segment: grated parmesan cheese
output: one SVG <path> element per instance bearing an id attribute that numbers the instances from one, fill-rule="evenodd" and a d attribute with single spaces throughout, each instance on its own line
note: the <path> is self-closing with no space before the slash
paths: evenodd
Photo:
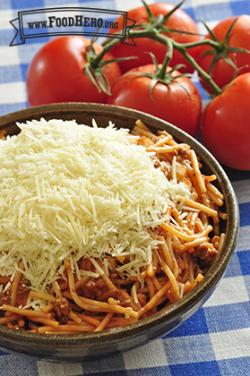
<path id="1" fill-rule="evenodd" d="M 0 275 L 14 275 L 19 261 L 23 260 L 24 269 L 23 273 L 33 288 L 44 291 L 63 271 L 63 261 L 69 257 L 74 268 L 81 257 L 89 257 L 94 265 L 96 258 L 103 258 L 108 255 L 128 257 L 129 262 L 121 266 L 120 270 L 130 274 L 138 273 L 141 267 L 151 262 L 153 248 L 158 244 L 150 235 L 149 229 L 157 226 L 166 220 L 167 198 L 174 199 L 175 195 L 189 196 L 190 192 L 185 184 L 174 181 L 170 182 L 160 170 L 155 168 L 151 154 L 147 153 L 144 147 L 136 144 L 136 137 L 130 135 L 128 130 L 122 129 L 118 130 L 111 124 L 106 128 L 98 128 L 95 123 L 92 127 L 79 125 L 74 121 L 50 120 L 41 119 L 40 121 L 30 121 L 25 124 L 17 124 L 22 131 L 19 135 L 0 140 Z M 77 276 L 92 273 L 76 269 Z M 96 273 L 92 272 L 95 277 L 103 273 L 100 267 Z M 39 302 L 33 301 L 28 304 L 36 307 Z"/>

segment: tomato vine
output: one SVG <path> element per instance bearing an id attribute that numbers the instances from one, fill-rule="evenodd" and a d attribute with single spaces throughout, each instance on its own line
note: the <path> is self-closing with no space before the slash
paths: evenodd
<path id="1" fill-rule="evenodd" d="M 164 24 L 166 21 L 184 2 L 183 0 L 178 4 L 165 16 L 154 17 L 145 1 L 143 2 L 148 14 L 149 23 L 145 24 L 136 24 L 128 27 L 127 30 L 126 40 L 141 38 L 149 38 L 165 45 L 169 49 L 178 51 L 185 59 L 209 85 L 214 95 L 217 95 L 221 93 L 221 89 L 210 76 L 187 51 L 191 48 L 204 45 L 208 45 L 218 52 L 221 48 L 221 44 L 218 40 L 212 39 L 203 39 L 198 41 L 187 43 L 179 43 L 170 37 L 164 34 L 168 29 Z M 113 59 L 109 61 L 103 61 L 104 56 L 111 50 L 113 46 L 120 42 L 119 38 L 115 38 L 104 41 L 103 48 L 101 52 L 89 59 L 88 67 L 91 71 L 91 76 L 90 78 L 97 87 L 98 85 L 98 79 L 100 76 L 100 71 L 104 65 L 114 61 Z M 167 66 L 166 61 L 163 62 L 162 73 Z M 110 91 L 108 85 L 106 89 L 108 95 Z M 178 30 L 174 30 L 174 32 L 178 32 Z M 166 54 L 166 59 L 169 59 Z M 180 32 L 184 33 L 186 32 L 180 31 Z M 95 72 L 97 72 L 97 77 L 95 73 Z M 104 90 L 102 86 L 101 90 Z"/>

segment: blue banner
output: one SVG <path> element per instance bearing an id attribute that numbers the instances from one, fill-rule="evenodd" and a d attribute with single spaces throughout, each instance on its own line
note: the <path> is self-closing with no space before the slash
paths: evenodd
<path id="1" fill-rule="evenodd" d="M 41 37 L 51 35 L 55 36 L 64 35 L 79 35 L 103 37 L 113 37 L 123 39 L 126 37 L 127 21 L 127 12 L 120 11 L 79 7 L 64 7 L 60 8 L 55 8 L 39 9 L 23 11 L 18 12 L 18 17 L 10 21 L 11 25 L 16 29 L 16 34 L 10 45 L 11 46 L 19 45 L 25 43 L 26 39 Z"/>

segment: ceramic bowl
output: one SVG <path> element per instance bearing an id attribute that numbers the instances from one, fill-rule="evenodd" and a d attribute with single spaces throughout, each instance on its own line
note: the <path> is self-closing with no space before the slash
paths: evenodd
<path id="1" fill-rule="evenodd" d="M 91 125 L 91 118 L 95 118 L 99 126 L 106 126 L 109 120 L 113 121 L 117 127 L 133 128 L 136 119 L 141 119 L 153 132 L 164 129 L 174 136 L 178 141 L 188 143 L 198 154 L 203 164 L 203 172 L 210 174 L 214 174 L 218 177 L 217 184 L 225 198 L 225 210 L 228 214 L 228 219 L 223 230 L 226 234 L 223 248 L 213 264 L 208 271 L 204 280 L 194 290 L 189 293 L 180 301 L 162 310 L 150 317 L 124 328 L 109 330 L 99 333 L 68 335 L 40 335 L 24 331 L 11 330 L 4 326 L 0 326 L 0 347 L 7 351 L 16 352 L 54 361 L 79 361 L 106 356 L 111 353 L 127 350 L 146 343 L 153 339 L 171 331 L 192 315 L 209 297 L 222 277 L 235 246 L 238 228 L 238 205 L 231 184 L 223 169 L 213 156 L 196 140 L 178 128 L 160 119 L 138 111 L 119 107 L 99 104 L 81 103 L 62 103 L 35 107 L 8 114 L 0 118 L 0 130 L 6 130 L 9 135 L 17 134 L 18 129 L 15 123 L 43 117 L 47 119 L 55 118 L 67 120 L 76 119 L 77 122 Z"/>

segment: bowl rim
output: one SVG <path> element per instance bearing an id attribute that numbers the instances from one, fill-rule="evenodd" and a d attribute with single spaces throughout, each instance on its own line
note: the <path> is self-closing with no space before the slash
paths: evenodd
<path id="1" fill-rule="evenodd" d="M 102 332 L 77 334 L 68 334 L 64 336 L 55 334 L 39 334 L 20 330 L 16 331 L 0 324 L 0 338 L 7 338 L 13 341 L 19 341 L 25 338 L 26 343 L 33 343 L 38 341 L 42 345 L 56 345 L 60 346 L 77 345 L 83 344 L 88 345 L 94 345 L 102 338 L 102 344 L 135 336 L 141 332 L 151 328 L 166 321 L 169 322 L 174 321 L 179 314 L 183 314 L 196 305 L 204 296 L 207 291 L 211 291 L 223 274 L 236 245 L 239 223 L 239 217 L 237 200 L 230 181 L 222 167 L 212 154 L 198 141 L 184 131 L 171 124 L 161 119 L 143 112 L 118 106 L 104 104 L 77 102 L 68 102 L 66 103 L 57 103 L 33 107 L 6 114 L 0 117 L 0 131 L 9 127 L 10 123 L 15 123 L 41 114 L 42 117 L 58 111 L 63 112 L 93 112 L 110 114 L 110 120 L 112 120 L 112 114 L 118 112 L 126 118 L 131 119 L 137 118 L 145 121 L 150 128 L 150 121 L 155 122 L 152 128 L 165 129 L 179 141 L 186 142 L 195 150 L 206 166 L 216 174 L 219 184 L 224 191 L 225 203 L 229 212 L 225 239 L 222 251 L 214 263 L 209 269 L 203 281 L 196 286 L 192 291 L 187 294 L 179 301 L 170 305 L 166 308 L 151 316 L 125 327 L 106 330 Z"/>

